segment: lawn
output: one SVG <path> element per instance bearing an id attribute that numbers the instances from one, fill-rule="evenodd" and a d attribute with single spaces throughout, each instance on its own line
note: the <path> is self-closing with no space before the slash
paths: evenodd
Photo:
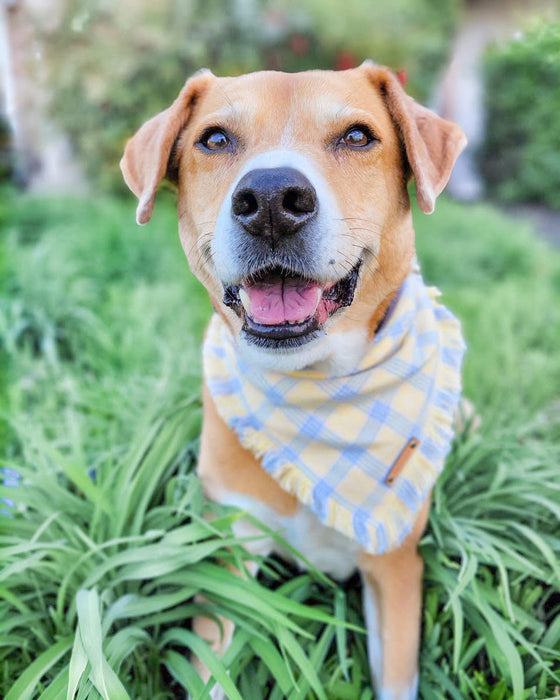
<path id="1" fill-rule="evenodd" d="M 266 561 L 258 580 L 234 578 L 217 561 L 241 564 L 242 550 L 229 531 L 237 512 L 208 506 L 193 475 L 200 421 L 200 339 L 211 308 L 202 289 L 189 273 L 178 240 L 172 199 L 162 195 L 150 226 L 135 227 L 133 199 L 37 199 L 0 192 L 1 261 L 0 320 L 1 437 L 4 444 L 0 512 L 0 695 L 6 700 L 84 698 L 159 700 L 181 697 L 185 687 L 197 698 L 209 697 L 187 660 L 189 648 L 204 658 L 233 700 L 330 699 L 366 700 L 371 697 L 357 577 L 341 586 L 316 572 L 297 573 L 281 560 Z M 560 683 L 560 360 L 560 254 L 536 240 L 527 226 L 482 205 L 462 205 L 441 199 L 433 216 L 415 215 L 420 260 L 427 280 L 443 288 L 445 302 L 462 318 L 469 347 L 464 376 L 465 391 L 483 420 L 480 430 L 459 435 L 435 494 L 430 526 L 422 542 L 426 573 L 420 689 L 423 700 L 474 698 L 496 700 L 556 697 Z M 234 642 L 221 662 L 190 632 L 189 619 L 206 607 L 192 598 L 198 591 L 238 624 Z M 211 524 L 203 517 L 209 508 L 217 511 Z"/>

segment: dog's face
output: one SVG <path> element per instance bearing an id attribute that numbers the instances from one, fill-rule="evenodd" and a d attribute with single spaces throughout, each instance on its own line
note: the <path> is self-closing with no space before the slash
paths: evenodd
<path id="1" fill-rule="evenodd" d="M 297 74 L 262 72 L 234 78 L 217 78 L 207 71 L 190 79 L 173 106 L 148 122 L 129 143 L 121 165 L 127 182 L 140 199 L 137 217 L 140 224 L 149 220 L 158 183 L 165 175 L 177 183 L 179 228 L 182 244 L 192 269 L 207 288 L 215 307 L 239 338 L 240 348 L 255 362 L 280 369 L 298 369 L 329 356 L 333 337 L 351 331 L 364 340 L 373 332 L 377 310 L 395 293 L 409 270 L 414 253 L 414 239 L 406 181 L 415 176 L 420 208 L 429 213 L 448 178 L 453 164 L 465 141 L 459 128 L 421 107 L 406 95 L 389 70 L 364 63 L 360 68 L 343 72 L 315 71 Z"/>

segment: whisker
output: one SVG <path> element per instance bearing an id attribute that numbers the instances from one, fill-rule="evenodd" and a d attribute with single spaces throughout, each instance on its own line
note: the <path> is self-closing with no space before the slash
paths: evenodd
<path id="1" fill-rule="evenodd" d="M 375 222 L 368 218 L 354 217 L 343 217 L 341 218 L 337 218 L 334 220 L 345 221 L 353 221 L 351 220 L 365 221 L 374 224 Z"/>
<path id="2" fill-rule="evenodd" d="M 210 248 L 210 244 L 205 242 L 205 239 L 209 239 L 214 235 L 214 230 L 212 230 L 202 234 L 199 238 L 197 238 L 194 242 L 186 254 L 188 258 L 196 247 L 200 254 L 204 256 L 205 254 L 204 252 L 206 248 Z"/>
<path id="3" fill-rule="evenodd" d="M 366 231 L 372 233 L 378 233 L 379 229 L 378 230 L 372 229 L 365 227 L 348 227 L 350 231 Z"/>

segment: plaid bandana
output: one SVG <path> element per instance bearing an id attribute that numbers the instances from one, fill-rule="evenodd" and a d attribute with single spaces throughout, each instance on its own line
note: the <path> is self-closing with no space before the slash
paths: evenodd
<path id="1" fill-rule="evenodd" d="M 461 386 L 460 370 L 465 347 L 458 320 L 437 300 L 439 290 L 425 287 L 421 275 L 413 271 L 405 280 L 395 304 L 357 368 L 348 375 L 332 377 L 310 370 L 282 373 L 251 368 L 238 353 L 233 335 L 216 313 L 212 318 L 204 345 L 204 376 L 219 414 L 247 448 L 261 460 L 263 468 L 275 478 L 281 486 L 313 511 L 321 522 L 358 541 L 369 553 L 380 554 L 397 548 L 411 531 L 419 511 L 442 469 L 453 438 L 453 416 L 459 402 Z"/>

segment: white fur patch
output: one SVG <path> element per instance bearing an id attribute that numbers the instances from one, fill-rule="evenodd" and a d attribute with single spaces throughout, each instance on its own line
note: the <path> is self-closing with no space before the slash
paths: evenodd
<path id="1" fill-rule="evenodd" d="M 326 339 L 328 346 L 328 351 L 325 358 L 321 361 L 313 364 L 313 368 L 330 376 L 342 376 L 348 374 L 356 368 L 366 353 L 367 347 L 367 329 L 356 329 L 356 330 L 344 332 L 337 332 L 327 335 Z"/>
<path id="2" fill-rule="evenodd" d="M 232 492 L 224 492 L 220 500 L 223 504 L 232 505 L 248 512 L 268 527 L 277 532 L 293 547 L 299 551 L 312 565 L 335 578 L 342 580 L 348 578 L 357 567 L 357 559 L 360 548 L 358 544 L 331 528 L 320 523 L 317 517 L 305 506 L 299 505 L 298 510 L 294 516 L 283 516 L 255 499 L 245 495 Z M 286 558 L 293 560 L 293 556 L 271 538 L 264 538 L 245 545 L 249 551 L 265 555 L 274 550 Z M 253 536 L 263 534 L 259 529 L 246 521 L 241 520 L 234 524 L 234 533 L 239 536 Z M 298 560 L 296 563 L 302 568 L 306 568 L 304 562 Z"/>
<path id="3" fill-rule="evenodd" d="M 381 682 L 383 661 L 382 656 L 382 637 L 381 632 L 375 592 L 372 587 L 362 575 L 362 581 L 363 589 L 362 593 L 363 607 L 367 631 L 368 660 L 369 660 L 372 679 L 378 689 Z"/>
<path id="4" fill-rule="evenodd" d="M 298 348 L 282 350 L 269 350 L 260 348 L 240 337 L 239 342 L 239 351 L 248 364 L 257 366 L 264 370 L 284 372 L 290 372 L 300 370 L 304 368 L 311 368 L 330 376 L 341 376 L 349 373 L 357 366 L 365 354 L 367 347 L 367 329 L 359 329 L 352 331 L 326 334 Z"/>

